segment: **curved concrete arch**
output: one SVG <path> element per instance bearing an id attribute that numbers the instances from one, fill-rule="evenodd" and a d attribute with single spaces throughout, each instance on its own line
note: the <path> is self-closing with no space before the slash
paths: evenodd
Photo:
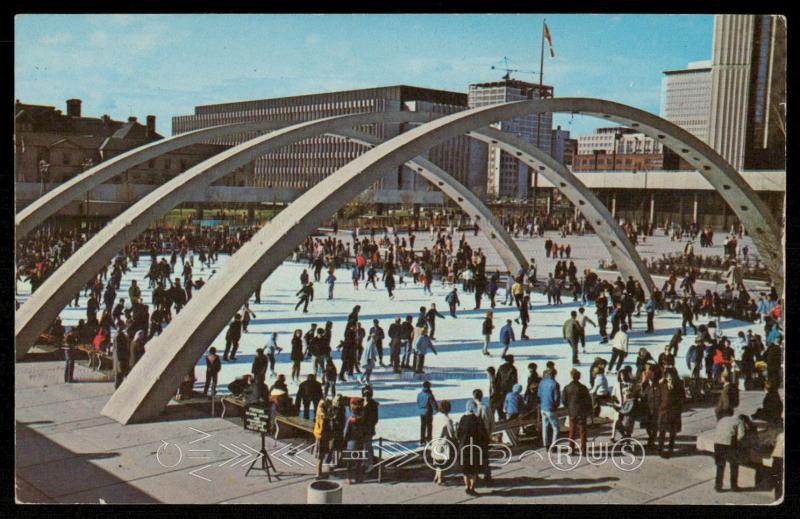
<path id="1" fill-rule="evenodd" d="M 647 296 L 653 292 L 655 285 L 639 253 L 605 206 L 569 169 L 538 148 L 518 138 L 490 127 L 486 127 L 467 134 L 483 142 L 499 145 L 504 151 L 516 156 L 531 167 L 539 169 L 543 176 L 561 191 L 586 218 L 620 270 L 624 277 L 632 276 L 640 282 Z M 338 133 L 356 140 L 363 144 L 375 146 L 380 141 L 353 130 L 345 130 Z M 492 243 L 499 252 L 504 244 L 513 243 L 516 250 L 516 244 L 492 214 L 493 227 L 502 229 L 504 236 Z M 450 198 L 457 199 L 454 195 L 444 189 L 448 186 L 432 177 L 423 169 L 418 167 L 417 172 L 444 191 Z M 471 191 L 466 190 L 482 207 L 483 205 Z M 494 231 L 486 234 L 492 241 Z M 469 215 L 481 217 L 476 213 L 467 211 Z M 419 157 L 412 162 L 421 161 Z"/>
<path id="2" fill-rule="evenodd" d="M 206 288 L 191 300 L 188 306 L 150 346 L 152 354 L 144 356 L 128 377 L 137 383 L 125 383 L 113 394 L 102 413 L 124 424 L 155 417 L 169 401 L 186 370 L 193 366 L 228 322 L 229 318 L 251 295 L 252 287 L 264 280 L 324 218 L 332 214 L 379 178 L 382 171 L 408 161 L 441 142 L 500 120 L 507 120 L 532 113 L 572 111 L 591 113 L 656 134 L 657 138 L 672 148 L 683 145 L 675 151 L 684 154 L 696 153 L 713 164 L 700 163 L 702 174 L 716 187 L 728 181 L 726 201 L 736 201 L 731 192 L 740 194 L 751 204 L 739 212 L 745 215 L 759 214 L 749 221 L 766 226 L 771 218 L 764 205 L 752 200 L 755 195 L 741 178 L 719 155 L 683 130 L 653 115 L 620 104 L 595 99 L 563 98 L 509 103 L 478 108 L 445 116 L 404 133 L 368 151 L 311 188 L 264 227 L 228 261 L 225 275 L 210 279 Z M 765 247 L 770 244 L 770 235 L 765 227 L 761 229 Z"/>
<path id="3" fill-rule="evenodd" d="M 41 196 L 15 215 L 15 232 L 18 239 L 24 236 L 49 217 L 74 200 L 86 194 L 92 189 L 137 165 L 175 150 L 211 139 L 239 133 L 247 133 L 255 131 L 269 131 L 288 126 L 292 122 L 282 121 L 271 121 L 267 122 L 258 122 L 236 123 L 205 128 L 160 140 L 135 148 L 96 165 Z"/>
<path id="4" fill-rule="evenodd" d="M 430 120 L 431 114 L 418 112 L 392 112 L 388 113 L 362 113 L 308 121 L 273 131 L 225 151 L 195 166 L 153 191 L 115 218 L 58 268 L 15 313 L 16 358 L 20 360 L 36 340 L 87 281 L 112 259 L 115 254 L 161 216 L 187 198 L 194 190 L 207 186 L 230 172 L 271 151 L 304 139 L 350 127 L 378 123 L 393 123 L 424 122 Z"/>

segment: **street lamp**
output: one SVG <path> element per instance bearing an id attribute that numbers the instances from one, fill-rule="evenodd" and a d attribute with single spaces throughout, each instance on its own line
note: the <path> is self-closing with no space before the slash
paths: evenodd
<path id="1" fill-rule="evenodd" d="M 50 164 L 45 160 L 41 159 L 38 164 L 38 168 L 40 179 L 40 197 L 44 194 L 46 180 L 50 180 L 46 177 L 48 176 Z"/>

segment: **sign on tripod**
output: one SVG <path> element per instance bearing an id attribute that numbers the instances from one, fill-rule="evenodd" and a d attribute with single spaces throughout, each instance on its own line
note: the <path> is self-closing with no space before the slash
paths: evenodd
<path id="1" fill-rule="evenodd" d="M 245 407 L 244 412 L 244 419 L 243 421 L 244 429 L 252 431 L 266 434 L 270 432 L 270 413 L 268 408 L 256 405 L 250 405 Z"/>

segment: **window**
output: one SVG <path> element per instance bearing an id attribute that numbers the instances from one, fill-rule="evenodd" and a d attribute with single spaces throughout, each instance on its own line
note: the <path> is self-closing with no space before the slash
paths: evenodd
<path id="1" fill-rule="evenodd" d="M 71 161 L 71 157 L 69 153 L 69 152 L 64 151 L 62 155 L 62 164 L 66 165 L 70 165 Z"/>

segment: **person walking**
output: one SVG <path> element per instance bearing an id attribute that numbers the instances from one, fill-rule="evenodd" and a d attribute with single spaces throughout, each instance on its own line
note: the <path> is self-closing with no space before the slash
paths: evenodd
<path id="1" fill-rule="evenodd" d="M 251 310 L 248 303 L 245 303 L 241 313 L 242 313 L 242 331 L 247 334 L 248 328 L 251 318 L 255 318 L 256 314 Z"/>
<path id="2" fill-rule="evenodd" d="M 433 416 L 438 410 L 438 405 L 431 389 L 431 383 L 427 380 L 423 382 L 423 389 L 417 394 L 417 402 L 420 418 L 420 437 L 419 443 L 422 447 L 432 440 L 432 422 Z"/>
<path id="3" fill-rule="evenodd" d="M 686 335 L 686 327 L 687 323 L 691 326 L 693 330 L 695 335 L 697 334 L 697 328 L 693 322 L 694 315 L 692 307 L 687 298 L 683 298 L 681 305 L 681 310 L 682 322 L 681 327 L 683 335 Z"/>
<path id="4" fill-rule="evenodd" d="M 482 325 L 482 332 L 484 339 L 483 354 L 486 356 L 491 356 L 489 352 L 489 346 L 491 338 L 491 334 L 494 328 L 493 321 L 492 323 L 493 316 L 493 312 L 490 310 L 486 312 L 486 315 Z"/>
<path id="5" fill-rule="evenodd" d="M 519 316 L 516 321 L 522 325 L 521 333 L 521 339 L 526 340 L 530 339 L 527 334 L 527 330 L 530 319 L 529 309 L 530 305 L 530 298 L 527 294 L 523 299 L 523 303 L 519 310 Z"/>
<path id="6" fill-rule="evenodd" d="M 578 342 L 580 334 L 580 326 L 577 320 L 577 312 L 571 310 L 570 318 L 565 321 L 562 330 L 564 339 L 568 344 L 572 352 L 572 365 L 579 364 L 578 351 Z"/>
<path id="7" fill-rule="evenodd" d="M 733 409 L 727 409 L 718 421 L 714 431 L 714 459 L 716 468 L 715 481 L 715 492 L 722 492 L 725 467 L 726 463 L 730 466 L 730 483 L 731 491 L 735 492 L 739 491 L 738 483 L 739 455 L 738 451 L 739 443 L 745 438 L 745 424 L 741 416 L 734 416 Z"/>
<path id="8" fill-rule="evenodd" d="M 402 329 L 401 318 L 397 317 L 394 322 L 389 326 L 388 333 L 390 341 L 390 362 L 394 373 L 400 373 L 400 368 L 402 341 Z"/>
<path id="9" fill-rule="evenodd" d="M 436 317 L 444 319 L 445 318 L 442 314 L 438 312 L 435 303 L 431 303 L 431 305 L 427 312 L 425 316 L 428 327 L 430 332 L 429 335 L 431 340 L 435 340 L 436 321 Z"/>
<path id="10" fill-rule="evenodd" d="M 510 319 L 506 321 L 506 323 L 501 329 L 499 335 L 500 341 L 504 348 L 501 354 L 501 358 L 505 358 L 511 343 L 515 341 L 515 337 L 512 325 L 512 321 Z"/>
<path id="11" fill-rule="evenodd" d="M 218 379 L 218 375 L 221 369 L 221 362 L 216 349 L 213 345 L 209 350 L 205 360 L 206 364 L 205 382 L 204 386 L 203 395 L 207 396 L 210 385 L 212 396 L 216 394 L 216 391 Z"/>
<path id="12" fill-rule="evenodd" d="M 551 369 L 546 369 L 543 373 L 543 377 L 539 384 L 538 393 L 540 405 L 540 411 L 542 419 L 542 424 L 543 446 L 548 450 L 551 446 L 550 427 L 553 432 L 552 442 L 557 439 L 559 429 L 558 420 L 555 412 L 558 408 L 560 404 L 560 396 L 557 383 L 554 380 Z"/>
<path id="13" fill-rule="evenodd" d="M 621 326 L 620 331 L 614 336 L 612 346 L 612 354 L 608 365 L 609 367 L 609 372 L 613 374 L 619 371 L 629 351 L 629 337 L 627 333 L 628 329 L 627 324 L 624 322 Z M 617 363 L 615 368 L 614 366 L 615 360 Z"/>
<path id="14" fill-rule="evenodd" d="M 575 441 L 577 435 L 580 443 L 580 452 L 582 455 L 586 453 L 586 426 L 587 418 L 592 415 L 592 401 L 587 387 L 580 382 L 581 374 L 579 370 L 573 368 L 570 372 L 572 381 L 563 388 L 562 395 L 562 400 L 564 407 L 568 409 L 569 425 L 569 431 L 568 436 L 570 440 Z"/>
<path id="15" fill-rule="evenodd" d="M 117 327 L 117 333 L 114 342 L 113 363 L 115 379 L 115 389 L 119 388 L 127 375 L 129 370 L 129 358 L 130 352 L 128 339 L 120 320 Z"/>
<path id="16" fill-rule="evenodd" d="M 327 299 L 329 300 L 333 299 L 335 282 L 336 282 L 336 277 L 334 274 L 333 270 L 331 270 L 328 275 L 325 281 L 328 286 L 328 295 Z"/>

